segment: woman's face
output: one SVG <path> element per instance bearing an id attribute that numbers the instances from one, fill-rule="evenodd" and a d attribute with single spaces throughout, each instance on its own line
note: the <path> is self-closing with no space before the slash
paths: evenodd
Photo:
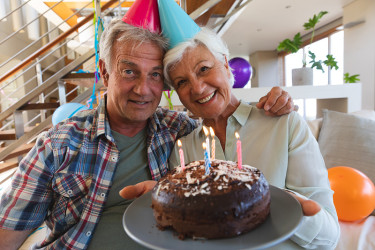
<path id="1" fill-rule="evenodd" d="M 224 112 L 230 101 L 231 95 L 231 88 L 229 80 L 230 74 L 230 70 L 227 63 L 224 64 L 216 59 L 210 51 L 204 45 L 199 45 L 196 47 L 185 51 L 181 61 L 174 66 L 169 72 L 169 75 L 173 86 L 177 92 L 182 103 L 186 107 L 195 115 L 207 119 L 212 118 L 216 118 Z"/>

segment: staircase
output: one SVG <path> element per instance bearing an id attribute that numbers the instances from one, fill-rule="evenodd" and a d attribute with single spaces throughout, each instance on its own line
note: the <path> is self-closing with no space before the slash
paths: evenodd
<path id="1" fill-rule="evenodd" d="M 0 3 L 0 8 L 8 12 L 0 18 L 0 63 L 0 175 L 17 167 L 19 161 L 32 147 L 38 134 L 50 128 L 53 111 L 61 105 L 70 102 L 86 104 L 92 93 L 98 93 L 104 90 L 101 81 L 95 84 L 95 62 L 93 9 L 97 16 L 101 17 L 105 25 L 112 17 L 122 17 L 134 1 L 118 0 L 103 1 L 95 0 L 95 5 L 90 1 L 77 1 L 75 7 L 71 7 L 73 1 L 44 2 L 44 0 L 26 0 L 20 5 L 14 5 L 19 1 L 11 0 L 7 2 Z M 229 25 L 228 20 L 239 12 L 250 0 L 182 0 L 177 1 L 198 24 L 211 27 L 218 32 L 223 32 Z M 75 73 L 81 69 L 86 73 Z M 34 18 L 30 17 L 30 13 L 34 13 Z M 5 181 L 0 178 L 0 184 Z M 36 1 L 41 2 L 35 6 Z"/>

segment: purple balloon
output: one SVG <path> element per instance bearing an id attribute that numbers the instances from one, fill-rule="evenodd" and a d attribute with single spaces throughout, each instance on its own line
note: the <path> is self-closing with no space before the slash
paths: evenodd
<path id="1" fill-rule="evenodd" d="M 236 57 L 229 60 L 229 66 L 231 67 L 233 75 L 234 75 L 234 81 L 233 88 L 243 88 L 248 82 L 250 78 L 252 72 L 252 68 L 250 64 L 247 60 L 244 59 L 239 57 Z"/>

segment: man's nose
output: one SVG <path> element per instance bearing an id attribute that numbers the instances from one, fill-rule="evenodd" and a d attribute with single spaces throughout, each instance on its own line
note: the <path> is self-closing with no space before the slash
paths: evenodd
<path id="1" fill-rule="evenodd" d="M 147 94 L 149 90 L 149 85 L 147 77 L 141 76 L 141 77 L 137 79 L 135 86 L 133 87 L 133 91 L 137 94 L 142 96 Z"/>

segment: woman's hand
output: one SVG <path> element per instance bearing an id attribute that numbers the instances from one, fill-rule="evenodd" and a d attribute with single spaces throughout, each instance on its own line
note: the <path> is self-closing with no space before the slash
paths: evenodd
<path id="1" fill-rule="evenodd" d="M 282 90 L 282 88 L 278 87 L 273 87 L 269 93 L 265 96 L 261 97 L 259 101 L 256 105 L 258 109 L 263 109 L 265 110 L 265 114 L 269 116 L 280 116 L 286 114 L 288 114 L 294 110 L 297 111 L 299 106 L 295 106 L 291 97 L 286 91 Z"/>
<path id="2" fill-rule="evenodd" d="M 137 185 L 131 185 L 124 188 L 119 192 L 120 196 L 125 199 L 133 199 L 137 198 L 146 193 L 152 190 L 154 186 L 155 186 L 157 182 L 152 180 L 147 180 L 149 181 L 145 181 L 135 184 Z"/>
<path id="3" fill-rule="evenodd" d="M 321 209 L 320 205 L 316 202 L 312 200 L 305 199 L 294 194 L 295 193 L 289 192 L 287 193 L 289 193 L 298 200 L 301 205 L 303 212 L 304 216 L 312 216 L 318 213 Z"/>

